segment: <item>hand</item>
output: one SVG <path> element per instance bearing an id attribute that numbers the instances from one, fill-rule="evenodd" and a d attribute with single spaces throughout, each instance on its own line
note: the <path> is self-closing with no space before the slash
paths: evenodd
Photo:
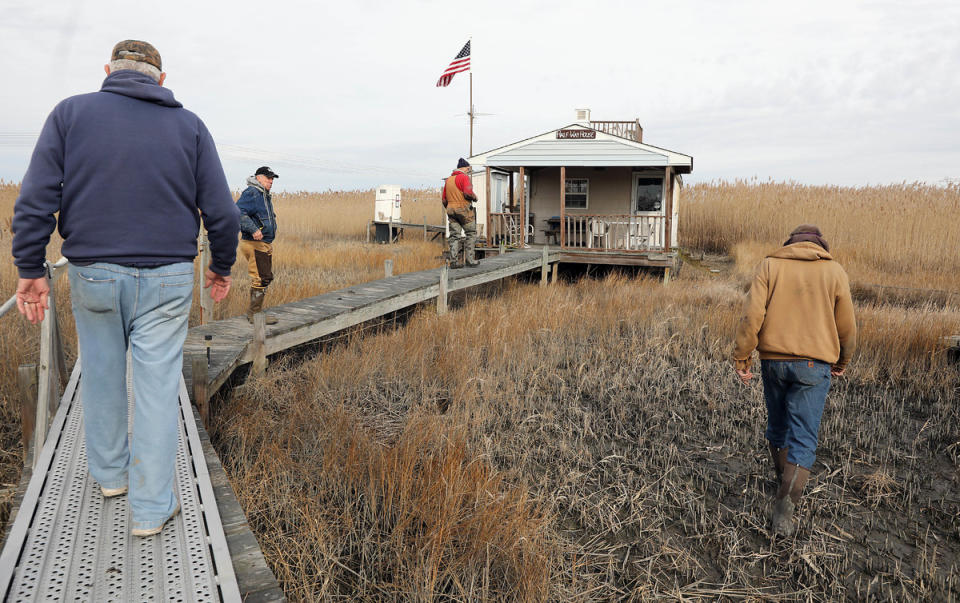
<path id="1" fill-rule="evenodd" d="M 221 302 L 227 295 L 231 286 L 231 277 L 219 275 L 208 268 L 205 273 L 205 277 L 204 288 L 211 288 L 210 295 L 214 302 Z"/>
<path id="2" fill-rule="evenodd" d="M 261 230 L 258 229 L 257 231 L 253 233 L 252 238 L 253 236 L 253 239 L 258 241 L 263 239 L 263 235 Z"/>
<path id="3" fill-rule="evenodd" d="M 32 324 L 36 324 L 43 320 L 45 311 L 48 307 L 49 284 L 45 276 L 33 279 L 19 278 L 16 294 L 18 311 Z"/>
<path id="4" fill-rule="evenodd" d="M 830 372 L 832 377 L 843 377 L 845 373 L 845 367 L 832 366 Z"/>
<path id="5" fill-rule="evenodd" d="M 752 373 L 749 369 L 743 370 L 739 369 L 735 369 L 736 373 L 739 378 L 744 384 L 748 384 L 753 377 Z"/>

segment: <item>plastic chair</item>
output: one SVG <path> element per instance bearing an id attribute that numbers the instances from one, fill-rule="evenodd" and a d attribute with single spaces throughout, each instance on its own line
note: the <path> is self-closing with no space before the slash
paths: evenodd
<path id="1" fill-rule="evenodd" d="M 609 248 L 609 238 L 608 236 L 609 226 L 604 222 L 595 218 L 590 218 L 589 227 L 591 235 L 591 247 Z M 598 243 L 598 245 L 594 245 L 594 241 Z"/>

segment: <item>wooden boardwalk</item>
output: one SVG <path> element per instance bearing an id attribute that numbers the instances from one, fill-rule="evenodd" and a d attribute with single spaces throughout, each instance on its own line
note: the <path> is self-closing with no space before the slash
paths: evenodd
<path id="1" fill-rule="evenodd" d="M 154 538 L 131 537 L 126 496 L 105 499 L 87 471 L 79 367 L 75 367 L 32 472 L 28 463 L 16 496 L 0 561 L 0 587 L 4 600 L 185 601 L 281 601 L 285 598 L 265 560 L 205 431 L 198 409 L 191 404 L 193 361 L 200 357 L 207 376 L 200 389 L 207 396 L 218 390 L 238 366 L 434 299 L 440 311 L 445 311 L 447 294 L 537 269 L 545 283 L 549 264 L 558 262 L 558 253 L 542 249 L 516 251 L 483 259 L 479 266 L 454 270 L 443 268 L 398 275 L 268 309 L 280 322 L 268 328 L 262 341 L 257 341 L 245 317 L 235 317 L 190 329 L 184 351 L 184 377 L 180 389 L 180 437 L 177 459 L 176 491 L 183 510 Z M 206 399 L 193 401 L 204 411 Z"/>
<path id="2" fill-rule="evenodd" d="M 286 304 L 268 308 L 268 313 L 278 318 L 278 324 L 267 326 L 264 353 L 269 355 L 313 341 L 345 329 L 442 296 L 440 284 L 442 268 L 397 275 Z M 210 360 L 207 369 L 206 390 L 210 396 L 219 389 L 237 368 L 253 361 L 257 353 L 253 344 L 253 327 L 241 316 L 213 322 L 191 329 L 184 347 L 184 375 L 189 389 L 193 393 L 193 357 L 205 357 L 209 344 Z M 448 271 L 447 292 L 461 290 L 532 270 L 542 270 L 545 278 L 547 265 L 559 261 L 556 251 L 538 249 L 515 251 L 483 259 L 478 266 Z"/>

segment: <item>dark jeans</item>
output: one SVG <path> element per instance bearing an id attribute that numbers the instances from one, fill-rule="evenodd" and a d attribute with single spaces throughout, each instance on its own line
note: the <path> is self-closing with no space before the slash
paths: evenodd
<path id="1" fill-rule="evenodd" d="M 831 383 L 830 365 L 824 362 L 809 360 L 761 360 L 761 372 L 768 415 L 766 438 L 773 446 L 789 448 L 787 461 L 811 470 L 816 457 L 815 453 L 818 441 L 818 433 L 827 393 Z"/>

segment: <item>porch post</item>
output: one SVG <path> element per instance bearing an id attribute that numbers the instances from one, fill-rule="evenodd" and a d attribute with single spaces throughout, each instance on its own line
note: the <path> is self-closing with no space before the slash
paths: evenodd
<path id="1" fill-rule="evenodd" d="M 490 204 L 491 186 L 491 180 L 490 167 L 486 165 L 485 184 L 485 193 L 486 201 L 485 205 L 486 209 L 486 225 L 485 227 L 486 243 L 487 248 L 491 246 L 491 238 L 490 234 L 491 226 Z"/>
<path id="2" fill-rule="evenodd" d="M 522 236 L 523 244 L 527 242 L 526 228 L 527 222 L 527 212 L 525 202 L 526 195 L 525 192 L 525 178 L 524 180 L 525 172 L 524 167 L 519 167 L 519 190 L 521 214 L 521 223 L 523 226 L 523 238 Z"/>
<path id="3" fill-rule="evenodd" d="M 672 168 L 668 165 L 665 169 L 664 192 L 666 199 L 664 205 L 665 209 L 664 236 L 664 252 L 669 253 L 671 249 L 673 201 L 673 191 Z"/>
<path id="4" fill-rule="evenodd" d="M 566 232 L 565 223 L 565 166 L 560 166 L 560 220 L 561 218 L 560 227 L 560 243 L 561 249 L 566 248 L 566 240 L 565 236 Z"/>
<path id="5" fill-rule="evenodd" d="M 510 170 L 509 175 L 508 189 L 508 193 L 509 205 L 512 212 L 515 204 L 514 193 L 514 175 L 512 170 Z"/>

